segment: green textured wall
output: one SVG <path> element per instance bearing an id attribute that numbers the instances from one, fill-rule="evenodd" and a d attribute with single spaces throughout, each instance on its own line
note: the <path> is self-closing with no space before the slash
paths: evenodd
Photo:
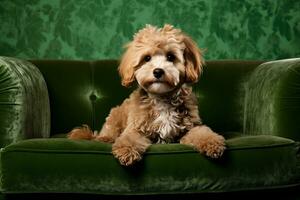
<path id="1" fill-rule="evenodd" d="M 193 37 L 201 48 L 206 48 L 205 59 L 274 59 L 296 57 L 300 57 L 300 0 L 294 0 L 0 0 L 0 55 L 21 57 L 19 58 L 83 59 L 87 60 L 92 59 L 118 58 L 121 54 L 123 45 L 131 39 L 133 34 L 147 23 L 158 25 L 170 23 L 182 29 Z"/>

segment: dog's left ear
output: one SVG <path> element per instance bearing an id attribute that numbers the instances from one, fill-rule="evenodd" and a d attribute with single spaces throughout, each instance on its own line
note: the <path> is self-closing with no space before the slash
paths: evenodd
<path id="1" fill-rule="evenodd" d="M 186 47 L 184 51 L 185 64 L 186 68 L 186 80 L 184 80 L 188 83 L 193 83 L 197 82 L 200 75 L 202 71 L 203 61 L 201 51 L 197 46 L 197 45 L 190 37 L 186 36 L 184 36 L 183 41 Z"/>
<path id="2" fill-rule="evenodd" d="M 137 59 L 133 52 L 131 45 L 131 43 L 129 43 L 126 47 L 127 49 L 122 58 L 118 69 L 119 73 L 121 77 L 121 81 L 123 86 L 128 87 L 135 81 L 134 74 L 134 68 L 138 63 L 137 64 Z"/>

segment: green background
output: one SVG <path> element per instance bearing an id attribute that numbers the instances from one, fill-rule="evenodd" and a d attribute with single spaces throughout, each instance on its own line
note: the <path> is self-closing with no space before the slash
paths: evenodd
<path id="1" fill-rule="evenodd" d="M 135 32 L 146 24 L 152 24 L 160 26 L 167 22 L 182 29 L 194 38 L 201 48 L 206 49 L 205 59 L 274 59 L 300 57 L 300 0 L 294 0 L 0 0 L 0 55 L 11 56 L 22 58 L 72 59 L 82 59 L 86 60 L 119 58 L 122 52 L 122 46 L 130 40 Z"/>

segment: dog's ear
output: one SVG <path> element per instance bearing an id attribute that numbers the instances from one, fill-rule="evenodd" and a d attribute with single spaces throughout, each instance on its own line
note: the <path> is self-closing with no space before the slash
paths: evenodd
<path id="1" fill-rule="evenodd" d="M 184 80 L 188 83 L 193 83 L 197 82 L 200 75 L 202 71 L 203 61 L 201 51 L 197 46 L 197 45 L 190 37 L 186 36 L 184 36 L 183 39 L 183 41 L 186 47 L 184 51 L 185 64 L 186 70 L 186 80 Z"/>
<path id="2" fill-rule="evenodd" d="M 118 70 L 121 77 L 121 81 L 123 86 L 128 87 L 135 81 L 134 72 L 134 68 L 138 63 L 137 58 L 134 56 L 131 44 L 128 44 L 126 47 L 127 49 L 122 58 L 120 62 L 120 64 Z"/>

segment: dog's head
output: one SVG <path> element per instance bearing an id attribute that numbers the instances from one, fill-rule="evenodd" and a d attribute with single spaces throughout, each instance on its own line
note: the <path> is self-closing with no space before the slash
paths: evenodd
<path id="1" fill-rule="evenodd" d="M 199 49 L 194 41 L 179 29 L 175 29 L 170 25 L 166 25 L 162 28 L 158 28 L 147 24 L 147 26 L 134 35 L 134 39 L 126 47 L 127 49 L 122 58 L 119 68 L 119 72 L 122 79 L 122 85 L 128 87 L 136 80 L 141 87 L 149 93 L 158 94 L 163 94 L 171 91 L 179 87 L 184 83 L 193 83 L 197 82 L 202 69 L 203 62 L 200 49 Z"/>

